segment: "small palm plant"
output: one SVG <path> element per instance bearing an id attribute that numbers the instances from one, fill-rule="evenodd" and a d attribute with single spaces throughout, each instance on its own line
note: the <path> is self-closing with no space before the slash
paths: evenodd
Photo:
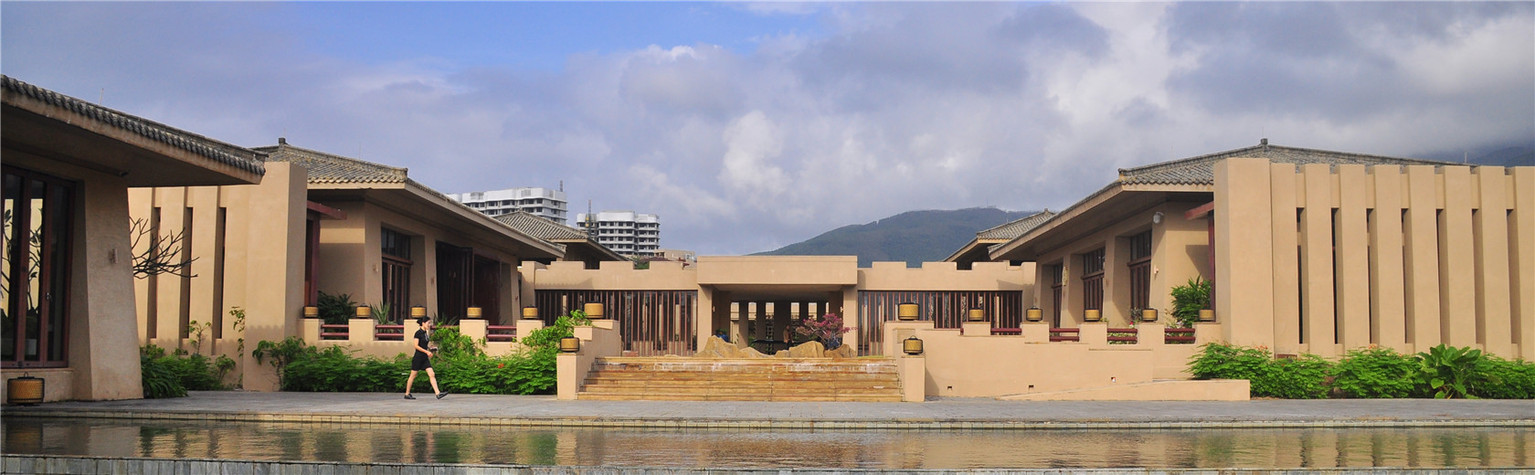
<path id="1" fill-rule="evenodd" d="M 1441 344 L 1417 355 L 1420 365 L 1420 383 L 1425 384 L 1430 388 L 1436 399 L 1461 398 L 1477 398 L 1470 394 L 1469 382 L 1473 376 L 1477 364 L 1483 357 L 1481 350 L 1469 348 L 1452 347 Z"/>

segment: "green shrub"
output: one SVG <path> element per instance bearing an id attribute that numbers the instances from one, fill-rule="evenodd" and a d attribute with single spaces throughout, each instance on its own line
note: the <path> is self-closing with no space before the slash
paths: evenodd
<path id="1" fill-rule="evenodd" d="M 1418 385 L 1416 381 L 1419 365 L 1413 357 L 1403 355 L 1388 348 L 1373 347 L 1350 351 L 1335 367 L 1332 389 L 1345 398 L 1403 398 L 1416 396 Z"/>
<path id="2" fill-rule="evenodd" d="M 154 345 L 149 345 L 141 348 L 141 381 L 145 398 L 158 398 L 183 397 L 187 395 L 187 390 L 181 383 L 180 377 L 171 367 L 172 363 L 166 361 L 164 350 Z"/>
<path id="3" fill-rule="evenodd" d="M 521 354 L 491 357 L 484 353 L 485 341 L 472 339 L 461 334 L 456 326 L 444 326 L 434 330 L 432 338 L 438 348 L 432 361 L 441 390 L 463 394 L 536 394 L 552 392 L 556 384 L 556 361 L 559 339 L 572 335 L 574 326 L 588 324 L 580 311 L 558 318 L 554 325 L 532 332 L 521 340 L 531 349 Z M 294 336 L 282 342 L 261 341 L 253 353 L 261 363 L 267 361 L 279 371 L 281 388 L 286 391 L 331 392 L 393 392 L 402 390 L 409 371 L 411 353 L 402 353 L 391 359 L 354 356 L 352 350 L 341 346 L 314 347 Z M 431 391 L 429 378 L 422 374 L 416 378 L 412 392 Z"/>
<path id="4" fill-rule="evenodd" d="M 1220 343 L 1209 343 L 1190 360 L 1190 372 L 1197 379 L 1247 379 L 1250 383 L 1250 394 L 1255 397 L 1300 398 L 1321 398 L 1326 396 L 1326 381 L 1330 374 L 1332 364 L 1310 354 L 1292 359 L 1275 360 L 1267 349 L 1242 347 Z"/>
<path id="5" fill-rule="evenodd" d="M 1326 398 L 1328 394 L 1328 382 L 1334 367 L 1332 363 L 1314 355 L 1307 354 L 1292 358 L 1271 360 L 1261 379 L 1253 382 L 1252 392 L 1253 396 L 1272 397 L 1290 399 L 1313 399 Z"/>
<path id="6" fill-rule="evenodd" d="M 1211 285 L 1209 281 L 1204 281 L 1196 276 L 1185 284 L 1172 288 L 1170 292 L 1173 299 L 1173 307 L 1171 314 L 1179 326 L 1185 328 L 1192 327 L 1198 320 L 1200 310 L 1209 308 L 1210 302 Z"/>
<path id="7" fill-rule="evenodd" d="M 1484 358 L 1480 350 L 1470 348 L 1452 347 L 1445 344 L 1441 344 L 1417 355 L 1420 363 L 1419 384 L 1426 384 L 1436 399 L 1474 397 L 1476 379 L 1472 376 L 1478 365 Z"/>
<path id="8" fill-rule="evenodd" d="M 1487 355 L 1476 363 L 1471 382 L 1472 395 L 1485 398 L 1510 399 L 1535 399 L 1535 363 L 1519 360 L 1510 361 L 1491 355 Z"/>
<path id="9" fill-rule="evenodd" d="M 316 304 L 320 318 L 327 324 L 337 325 L 346 324 L 348 319 L 355 314 L 357 303 L 351 300 L 349 294 L 342 293 L 334 295 L 319 291 Z"/>

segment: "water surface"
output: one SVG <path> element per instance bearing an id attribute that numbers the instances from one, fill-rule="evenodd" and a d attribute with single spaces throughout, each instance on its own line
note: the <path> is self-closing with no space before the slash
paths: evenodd
<path id="1" fill-rule="evenodd" d="M 613 466 L 623 467 L 742 468 L 784 467 L 906 469 L 1022 468 L 1203 468 L 1530 467 L 1535 449 L 1535 428 L 1112 430 L 810 430 L 529 428 L 517 427 L 168 421 L 7 417 L 3 421 L 3 453 L 128 457 L 318 461 Z"/>

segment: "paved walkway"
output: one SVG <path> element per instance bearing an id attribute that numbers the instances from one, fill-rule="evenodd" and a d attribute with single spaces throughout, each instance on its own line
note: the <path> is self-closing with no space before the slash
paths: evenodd
<path id="1" fill-rule="evenodd" d="M 1373 427 L 1410 426 L 1506 426 L 1535 428 L 1535 400 L 1260 400 L 1236 402 L 1143 402 L 1001 401 L 989 399 L 945 398 L 918 403 L 600 401 L 558 401 L 552 396 L 451 395 L 439 401 L 427 396 L 411 401 L 392 393 L 277 393 L 217 391 L 192 393 L 184 398 L 89 402 L 60 402 L 28 407 L 5 407 L 5 416 L 145 418 L 289 422 L 394 423 L 481 425 L 654 427 L 1003 429 L 1055 428 Z"/>

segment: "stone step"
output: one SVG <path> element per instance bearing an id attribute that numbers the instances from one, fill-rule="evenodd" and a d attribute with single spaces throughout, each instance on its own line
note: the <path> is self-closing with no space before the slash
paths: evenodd
<path id="1" fill-rule="evenodd" d="M 589 384 L 585 388 L 586 392 L 678 392 L 678 394 L 884 394 L 884 392 L 900 392 L 901 388 L 900 384 L 893 381 L 889 384 L 869 384 L 869 386 L 677 386 L 673 384 Z"/>
<path id="2" fill-rule="evenodd" d="M 620 400 L 731 400 L 754 401 L 900 401 L 902 394 L 897 366 L 892 358 L 859 358 L 853 359 L 799 358 L 718 359 L 661 357 L 611 357 L 597 359 L 577 399 Z"/>
<path id="3" fill-rule="evenodd" d="M 587 393 L 583 392 L 577 398 L 584 400 L 597 400 L 620 401 L 645 400 L 698 401 L 762 401 L 785 402 L 901 402 L 900 394 L 883 395 L 779 396 L 765 397 L 761 395 L 710 395 L 657 393 L 639 394 L 626 393 L 622 394 L 600 393 Z"/>

